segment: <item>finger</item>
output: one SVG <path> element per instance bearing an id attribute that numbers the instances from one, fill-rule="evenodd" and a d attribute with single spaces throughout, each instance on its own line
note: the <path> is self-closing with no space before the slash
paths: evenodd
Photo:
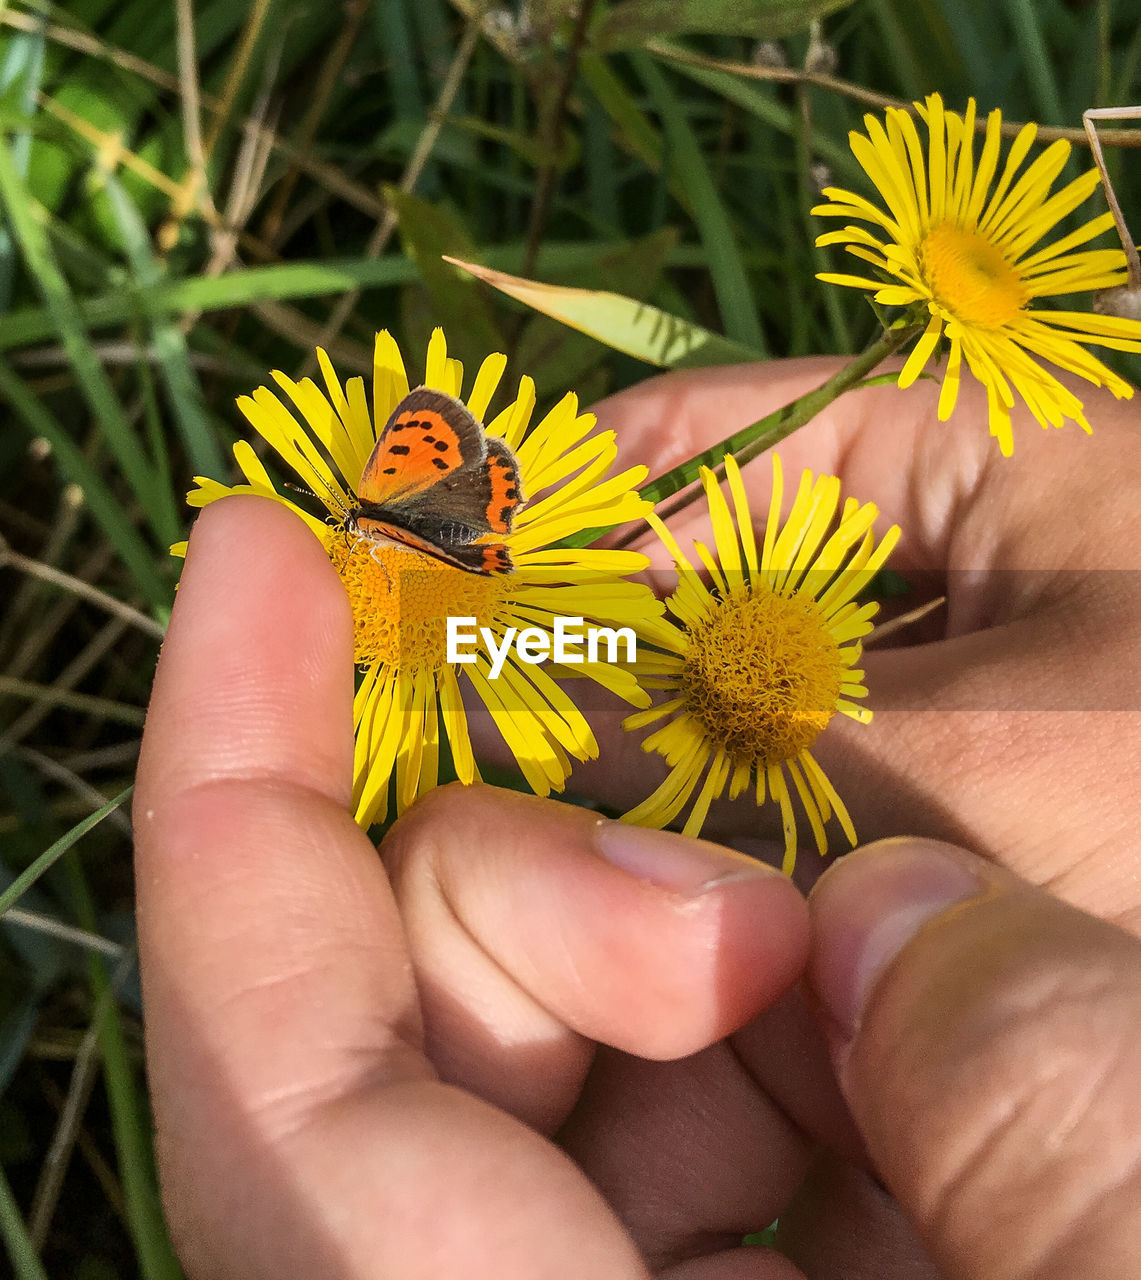
<path id="1" fill-rule="evenodd" d="M 395 911 L 373 848 L 348 816 L 352 739 L 351 623 L 346 597 L 317 540 L 278 504 L 241 496 L 210 505 L 197 520 L 157 673 L 139 765 L 135 806 L 138 913 L 149 1070 L 158 1125 L 159 1149 L 174 1225 L 189 1242 L 199 1233 L 183 1228 L 187 1216 L 210 1213 L 208 1188 L 240 1187 L 252 1176 L 245 1164 L 293 1114 L 358 1081 L 379 1059 L 420 1079 L 431 1072 L 414 1051 L 417 1015 Z"/>
<path id="2" fill-rule="evenodd" d="M 819 1022 L 796 987 L 726 1040 L 678 1062 L 657 1063 L 610 1051 L 598 1055 L 582 1096 L 558 1137 L 618 1213 L 645 1255 L 659 1267 L 697 1256 L 712 1257 L 779 1218 L 783 1221 L 815 1146 L 820 1143 L 866 1164 L 863 1148 L 838 1089 Z M 649 1169 L 658 1170 L 649 1193 Z"/>
<path id="3" fill-rule="evenodd" d="M 714 1258 L 739 1244 L 744 1236 L 764 1229 L 782 1214 L 806 1169 L 811 1143 L 762 1086 L 728 1040 L 673 1062 L 652 1062 L 611 1051 L 601 1051 L 578 1104 L 558 1139 L 608 1200 L 655 1271 L 694 1257 Z"/>
<path id="4" fill-rule="evenodd" d="M 797 979 L 808 943 L 803 900 L 786 880 L 752 860 L 714 845 L 598 819 L 590 810 L 487 788 L 455 786 L 433 793 L 396 824 L 382 846 L 408 936 L 424 1018 L 426 1051 L 441 1075 L 550 1133 L 563 1121 L 580 1090 L 597 1040 L 647 1058 L 679 1057 L 720 1039 L 774 1000 Z"/>
<path id="5" fill-rule="evenodd" d="M 398 916 L 379 858 L 347 812 L 352 743 L 351 622 L 344 593 L 312 533 L 277 504 L 237 497 L 209 506 L 196 525 L 156 684 L 140 764 L 136 807 L 139 914 L 148 1057 L 165 1207 L 180 1255 L 190 1275 L 253 1280 L 285 1275 L 367 1277 L 550 1275 L 646 1278 L 633 1247 L 598 1195 L 560 1152 L 523 1126 L 472 1096 L 439 1083 L 421 1049 L 416 992 Z"/>
<path id="6" fill-rule="evenodd" d="M 956 1280 L 935 1265 L 928 1250 L 890 1193 L 863 1167 L 853 1165 L 826 1148 L 819 1148 L 795 1195 L 782 1211 L 777 1229 L 778 1248 L 815 1280 Z"/>
<path id="7" fill-rule="evenodd" d="M 702 1256 L 680 1262 L 656 1273 L 658 1280 L 804 1280 L 805 1273 L 789 1260 L 770 1250 L 754 1246 L 728 1249 L 714 1256 Z"/>
<path id="8" fill-rule="evenodd" d="M 809 980 L 824 1013 L 843 1090 L 881 1175 L 949 1276 L 1118 1276 L 1134 1267 L 1141 1222 L 1136 1169 L 1141 1166 L 1141 1132 L 1137 1125 L 1137 1069 L 1141 1056 L 1141 944 L 1123 931 L 1076 910 L 957 848 L 900 840 L 862 850 L 837 866 L 812 893 L 815 945 Z"/>
<path id="9" fill-rule="evenodd" d="M 275 503 L 243 497 L 212 504 L 197 521 L 155 682 L 140 762 L 135 804 L 139 918 L 152 1072 L 189 1090 L 201 1083 L 200 1065 L 184 1060 L 182 1025 L 192 1018 L 203 1052 L 224 1058 L 245 1092 L 272 1098 L 294 1079 L 330 1080 L 344 1071 L 359 1044 L 362 1025 L 382 1028 L 414 1016 L 414 990 L 401 974 L 399 928 L 371 845 L 348 817 L 352 740 L 351 624 L 346 597 L 317 540 L 295 517 Z M 298 1056 L 284 1059 L 274 1046 L 280 1039 L 300 1045 Z M 291 999 L 278 993 L 288 977 Z M 352 958 L 358 946 L 370 964 Z"/>

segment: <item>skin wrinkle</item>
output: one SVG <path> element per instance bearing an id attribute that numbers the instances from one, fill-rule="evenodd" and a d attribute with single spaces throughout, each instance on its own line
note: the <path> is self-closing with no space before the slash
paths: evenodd
<path id="1" fill-rule="evenodd" d="M 587 950 L 569 936 L 574 920 L 568 917 L 559 924 L 562 943 L 557 954 L 553 951 L 558 939 L 549 933 L 543 938 L 541 967 L 525 952 L 506 959 L 494 932 L 475 933 L 465 914 L 480 910 L 481 902 L 465 902 L 457 884 L 464 867 L 445 844 L 437 842 L 432 833 L 432 806 L 446 804 L 453 787 L 438 789 L 417 806 L 422 819 L 406 817 L 395 829 L 401 844 L 387 849 L 387 859 L 399 880 L 407 880 L 410 862 L 401 851 L 428 841 L 428 854 L 416 860 L 425 863 L 421 873 L 413 862 L 411 869 L 479 954 L 495 964 L 508 982 L 520 986 L 543 1013 L 564 1025 L 595 1002 L 590 998 L 598 980 L 585 977 L 582 965 L 607 967 L 603 957 L 615 947 L 622 953 L 622 939 L 599 936 Z M 659 886 L 643 882 L 638 888 L 644 918 L 652 922 L 665 909 L 676 924 L 696 915 L 700 923 L 687 926 L 687 945 L 696 965 L 701 957 L 716 955 L 723 942 L 723 913 L 714 900 L 700 896 L 689 898 Z M 568 819 L 576 824 L 563 838 L 570 847 L 580 843 L 591 860 L 598 856 L 588 849 L 597 818 L 587 811 L 571 810 Z M 659 980 L 671 991 L 676 977 L 651 970 L 637 977 L 644 988 L 647 1005 L 663 1003 L 666 997 L 656 988 Z M 547 1002 L 535 994 L 544 974 L 558 974 L 557 1000 Z M 527 837 L 512 824 L 505 827 L 501 838 L 512 844 Z M 408 884 L 402 885 L 399 895 L 404 901 L 417 901 Z M 600 857 L 599 870 L 610 869 Z M 647 1047 L 646 1052 L 653 1058 L 659 1054 Z M 481 897 L 492 891 L 485 886 Z"/>
<path id="2" fill-rule="evenodd" d="M 440 871 L 451 863 L 443 853 L 443 845 L 429 833 L 428 839 L 424 840 L 422 823 L 417 827 L 412 826 L 422 815 L 423 803 L 434 803 L 434 792 L 422 801 L 420 814 L 415 818 L 405 817 L 389 834 L 381 851 L 386 867 L 393 872 L 392 861 L 396 862 L 395 875 L 400 885 L 394 884 L 398 900 L 407 900 L 404 892 L 409 891 L 414 902 L 423 902 L 424 898 L 410 889 L 412 874 L 416 875 L 421 886 L 427 890 L 431 902 L 442 909 L 455 932 L 489 968 L 504 988 L 510 988 L 515 999 L 521 996 L 532 1009 L 562 1026 L 562 1021 L 554 1011 L 547 1007 L 524 985 L 520 984 L 491 947 L 486 946 L 470 926 L 458 907 L 456 899 L 462 899 L 447 874 Z M 416 857 L 405 856 L 403 850 L 415 847 L 418 853 Z"/>
<path id="3" fill-rule="evenodd" d="M 733 1035 L 724 1040 L 727 1051 L 732 1061 L 752 1087 L 785 1122 L 792 1134 L 807 1144 L 810 1140 L 798 1122 L 776 1095 L 769 1093 L 767 1086 L 752 1070 L 748 1062 L 737 1047 Z"/>
<path id="4" fill-rule="evenodd" d="M 364 840 L 337 802 L 330 799 L 323 789 L 308 789 L 300 783 L 292 789 L 276 770 L 255 778 L 253 788 L 247 778 L 193 784 L 165 803 L 176 811 L 184 804 L 205 811 L 228 809 L 254 789 L 276 810 L 279 795 L 295 802 L 290 807 L 299 818 L 290 824 L 290 835 L 300 842 L 316 848 L 323 845 L 320 829 L 319 813 L 327 812 L 334 825 L 341 825 Z M 303 977 L 321 987 L 321 975 L 335 973 L 339 963 L 354 948 L 363 955 L 372 955 L 380 944 L 373 946 L 342 931 L 332 941 L 325 937 L 322 922 L 296 914 L 296 905 L 306 903 L 312 887 L 304 883 L 282 882 L 279 878 L 272 887 L 277 897 L 282 897 L 281 889 L 295 905 L 293 913 L 309 958 L 303 969 L 291 963 L 287 972 L 276 976 L 272 983 L 263 983 L 226 993 L 211 1006 L 215 1015 L 252 1000 L 255 1013 L 260 1002 L 255 998 L 276 987 L 287 994 L 289 985 L 299 986 Z M 251 869 L 240 860 L 211 863 L 212 880 L 202 887 L 203 901 L 208 905 L 220 892 L 223 898 L 234 896 L 225 887 L 226 879 L 246 889 L 254 879 Z M 393 1034 L 415 1043 L 415 1031 L 406 1018 L 392 1018 L 390 1012 L 377 1008 L 374 1015 L 377 1019 L 367 1076 L 377 1074 L 377 1046 L 390 1043 Z M 347 1080 L 360 1073 L 360 1065 L 370 1054 L 363 1046 L 337 1045 L 343 1070 L 330 1074 L 330 1082 L 338 1076 Z M 313 883 L 321 883 L 323 900 L 328 900 L 327 880 L 320 876 L 319 862 L 314 864 Z M 228 952 L 231 939 L 215 937 L 212 946 Z M 240 1018 L 221 1020 L 231 1031 L 245 1022 Z M 182 907 L 188 919 L 195 917 L 194 904 L 187 905 L 184 898 Z M 354 1037 L 368 1038 L 360 1024 L 353 1029 Z M 190 877 L 186 890 L 191 893 L 198 881 Z M 240 936 L 242 922 L 237 921 L 231 934 Z M 362 973 L 375 967 L 375 962 L 360 966 Z M 315 962 L 322 952 L 327 953 L 324 962 Z M 346 908 L 354 905 L 352 900 L 345 899 Z M 236 792 L 230 781 L 238 782 Z M 226 797 L 217 801 L 219 791 Z"/>
<path id="5" fill-rule="evenodd" d="M 290 1089 L 261 1093 L 247 1112 L 252 1117 L 263 1115 L 277 1122 L 265 1132 L 267 1139 L 284 1138 L 318 1117 L 313 1114 L 325 1104 L 366 1092 L 388 1077 L 423 1079 L 426 1065 L 418 1020 L 405 1018 L 393 1019 L 378 1008 L 373 1026 L 358 1024 L 353 1029 L 353 1041 L 341 1039 L 326 1046 L 330 1051 L 322 1059 L 327 1069 L 323 1076 L 310 1076 Z M 292 1003 L 290 986 L 304 987 L 303 979 L 314 981 L 321 987 L 321 974 L 336 974 L 354 950 L 367 957 L 373 951 L 366 944 L 348 945 L 343 938 L 336 938 L 334 953 L 324 964 L 309 963 L 234 990 L 217 998 L 210 1009 L 216 1015 L 239 1012 L 244 1004 L 251 1004 L 257 1013 L 267 993 L 280 992 L 287 1003 Z M 216 1023 L 233 1029 L 245 1025 L 246 1018 L 216 1018 Z M 287 1106 L 278 1110 L 293 1097 L 309 1108 L 310 1115 Z M 394 1064 L 407 1059 L 418 1066 L 413 1070 L 393 1071 Z"/>
<path id="6" fill-rule="evenodd" d="M 927 543 L 928 558 L 931 564 L 955 564 L 959 558 L 956 554 L 956 536 L 964 521 L 964 515 L 976 502 L 995 464 L 993 456 L 974 454 L 974 466 L 962 465 L 958 468 L 942 473 L 936 469 L 935 476 L 944 480 L 944 491 L 940 493 L 928 483 L 912 486 L 911 492 L 915 503 L 927 502 L 928 513 L 922 527 L 936 530 Z M 937 509 L 932 499 L 938 499 Z"/>
<path id="7" fill-rule="evenodd" d="M 764 1227 L 776 1213 L 774 1193 L 750 1189 L 766 1180 L 766 1159 L 779 1149 L 795 1161 L 804 1141 L 762 1090 L 755 1087 L 724 1040 L 694 1055 L 653 1069 L 604 1046 L 579 1104 L 559 1138 L 599 1186 L 640 1247 L 657 1267 L 694 1254 L 704 1240 L 723 1246 L 737 1243 L 743 1233 Z M 740 1162 L 732 1187 L 711 1195 L 709 1181 L 719 1161 Z"/>
<path id="8" fill-rule="evenodd" d="M 1061 1098 L 1067 1130 L 1081 1126 L 1075 1109 L 1091 1107 L 1100 1095 L 1127 1096 L 1114 1085 L 1114 1074 L 1127 1079 L 1129 1055 L 1122 1041 L 1134 1032 L 1129 1014 L 1136 992 L 1123 988 L 1107 957 L 1094 972 L 1068 965 L 1060 972 L 1039 970 L 1035 956 L 1024 955 L 1016 939 L 1005 939 L 989 961 L 985 932 L 983 958 L 988 984 L 1000 994 L 996 1005 L 983 1006 L 952 1041 L 961 1050 L 945 1068 L 946 1076 L 1004 1080 L 1005 1089 L 992 1091 L 990 1108 L 959 1123 L 953 1110 L 940 1126 L 954 1140 L 932 1143 L 910 1156 L 900 1152 L 916 1188 L 915 1209 L 934 1239 L 959 1240 L 961 1249 L 968 1250 L 981 1205 L 991 1204 L 990 1182 L 1028 1147 L 1046 1156 L 1014 1176 L 1013 1189 L 1034 1202 L 1045 1171 L 1066 1156 L 1066 1133 L 1042 1132 L 1042 1118 L 1053 1115 L 1053 1098 Z M 1089 1229 L 1089 1206 L 1105 1193 L 1089 1191 L 1091 1149 L 1086 1151 L 1084 1175 L 1061 1182 L 1068 1199 L 1054 1204 L 1043 1225 L 1051 1232 L 1030 1262 L 1002 1276 L 1070 1274 L 1043 1265 L 1071 1237 L 1071 1223 Z M 901 1005 L 891 986 L 878 993 L 867 1017 L 874 1022 L 878 1014 L 896 1022 L 923 994 L 923 988 L 905 987 Z M 881 1109 L 873 1122 L 880 1132 L 898 1122 L 898 1115 L 883 1112 L 889 1097 L 880 1096 Z M 1105 1043 L 1106 1028 L 1112 1029 L 1107 1050 L 1091 1062 L 1087 1046 Z M 906 1057 L 892 1067 L 906 1081 L 911 1073 Z M 877 1070 L 874 1056 L 860 1065 L 861 1076 Z M 939 1077 L 927 1083 L 927 1092 L 940 1090 Z M 879 999 L 888 1000 L 892 1011 L 885 1015 Z M 920 1159 L 920 1177 L 914 1178 L 914 1159 Z M 912 1048 L 911 1057 L 924 1052 L 921 1044 Z M 1060 1039 L 1052 1030 L 1060 1024 L 1065 1028 Z M 1099 1159 L 1096 1172 L 1105 1173 L 1104 1162 Z M 1032 1141 L 1019 1141 L 1023 1130 Z"/>
<path id="9" fill-rule="evenodd" d="M 229 863 L 210 865 L 211 877 L 207 882 L 188 877 L 181 900 L 184 916 L 189 919 L 212 919 L 211 903 L 222 889 L 224 897 L 233 886 L 245 886 L 252 879 L 250 871 L 239 858 Z M 172 799 L 164 806 L 176 820 L 181 812 L 210 807 L 218 791 L 231 791 L 225 779 L 192 786 Z M 290 794 L 289 788 L 275 783 L 266 794 L 284 797 Z M 198 856 L 197 851 L 192 847 L 180 852 L 180 856 L 192 860 Z M 328 805 L 329 799 L 318 792 L 309 792 L 319 803 Z M 300 834 L 299 819 L 288 827 L 291 836 Z M 155 822 L 161 820 L 157 814 L 144 821 Z M 308 840 L 309 845 L 320 845 L 320 840 Z M 312 883 L 320 881 L 319 873 L 315 873 Z M 222 807 L 229 807 L 231 801 L 222 801 Z M 243 794 L 244 782 L 238 790 L 239 797 Z M 204 805 L 200 800 L 203 795 L 207 798 Z M 198 907 L 206 908 L 199 914 Z M 342 811 L 337 807 L 338 816 Z M 308 888 L 305 883 L 300 888 Z"/>
<path id="10" fill-rule="evenodd" d="M 1131 1162 L 1124 1168 L 1120 1177 L 1102 1186 L 1100 1197 L 1091 1204 L 1090 1211 L 1091 1220 L 1105 1214 L 1108 1200 L 1112 1197 L 1118 1200 L 1127 1210 L 1141 1201 L 1141 1149 L 1134 1152 Z"/>
<path id="11" fill-rule="evenodd" d="M 250 768 L 240 771 L 205 775 L 191 782 L 183 781 L 164 790 L 162 784 L 166 780 L 159 774 L 159 785 L 151 788 L 165 797 L 162 802 L 167 808 L 185 804 L 207 809 L 214 803 L 214 796 L 225 796 L 235 788 L 240 796 L 248 788 L 262 793 L 266 798 L 299 797 L 302 809 L 307 808 L 307 799 L 322 807 L 332 805 L 340 818 L 347 802 L 343 794 L 338 794 L 337 789 L 324 787 L 320 784 L 321 770 L 315 767 L 312 778 L 298 777 L 295 765 L 291 763 L 288 767 Z M 323 776 L 328 777 L 327 764 Z M 176 772 L 176 777 L 186 777 Z"/>
<path id="12" fill-rule="evenodd" d="M 939 1184 L 934 1199 L 939 1211 L 926 1217 L 929 1230 L 936 1238 L 961 1241 L 967 1253 L 972 1236 L 960 1228 L 964 1217 L 973 1223 L 979 1219 L 973 1208 L 963 1213 L 964 1200 L 980 1198 L 970 1194 L 979 1169 L 989 1174 L 992 1166 L 1006 1163 L 1002 1156 L 994 1153 L 1011 1143 L 1032 1103 L 1038 1101 L 1030 1080 L 1025 1080 L 1020 1094 L 1006 1094 L 1000 1123 L 990 1125 L 984 1142 L 972 1146 L 967 1158 L 951 1176 Z M 1082 1199 L 1063 1208 L 1055 1201 L 1048 1217 L 1039 1221 L 1049 1229 L 1049 1234 L 1043 1234 L 1035 1252 L 1020 1260 L 1019 1270 L 1007 1272 L 1003 1280 L 1030 1280 L 1048 1273 L 1049 1259 L 1057 1255 L 1062 1244 L 1074 1234 L 1074 1228 L 1089 1222 L 1089 1208 L 1098 1203 L 1101 1193 L 1087 1189 Z M 1004 1260 L 1010 1262 L 1009 1255 L 1004 1253 Z M 1024 1236 L 1021 1244 L 1028 1244 Z"/>
<path id="13" fill-rule="evenodd" d="M 247 699 L 227 698 L 225 713 L 232 721 L 237 731 L 211 755 L 209 773 L 200 775 L 201 780 L 220 780 L 255 781 L 277 777 L 288 784 L 300 767 L 314 778 L 328 777 L 331 771 L 329 765 L 340 765 L 339 754 L 322 758 L 318 750 L 299 761 L 292 757 L 281 770 L 254 768 L 247 773 L 243 766 L 244 760 L 264 758 L 263 744 L 275 745 L 308 702 L 299 698 L 293 706 L 283 705 L 283 701 L 252 697 Z M 212 723 L 219 713 L 217 708 L 204 709 L 193 704 L 179 709 L 181 722 L 187 735 L 196 736 L 200 727 Z M 350 780 L 346 777 L 343 788 L 336 792 L 330 791 L 327 798 L 340 801 L 347 792 Z M 176 778 L 185 776 L 181 761 L 175 761 L 173 770 Z M 303 781 L 300 785 L 316 790 L 312 781 Z M 251 681 L 264 681 L 264 677 L 251 675 Z"/>
<path id="14" fill-rule="evenodd" d="M 245 1113 L 254 1121 L 263 1116 L 274 1123 L 259 1130 L 269 1143 L 306 1138 L 311 1132 L 319 1133 L 329 1122 L 329 1113 L 344 1108 L 361 1107 L 373 1093 L 383 1093 L 395 1084 L 433 1082 L 438 1080 L 420 1045 L 401 1035 L 398 1027 L 389 1026 L 392 1049 L 382 1055 L 377 1054 L 375 1044 L 363 1044 L 348 1052 L 345 1072 L 332 1072 L 325 1078 L 310 1078 L 288 1090 L 284 1089 L 255 1099 Z"/>
<path id="15" fill-rule="evenodd" d="M 436 890 L 435 901 L 443 910 L 455 929 L 480 960 L 488 964 L 493 975 L 504 988 L 511 990 L 513 1000 L 524 1003 L 536 1014 L 541 1015 L 569 1034 L 575 1035 L 556 1011 L 537 998 L 528 985 L 517 978 L 505 964 L 493 948 L 483 942 L 458 909 L 452 895 L 447 892 L 438 874 L 438 868 L 433 867 L 430 880 Z"/>
<path id="16" fill-rule="evenodd" d="M 237 988 L 226 996 L 221 997 L 213 1007 L 216 1012 L 225 1012 L 240 1005 L 244 999 L 263 996 L 288 989 L 290 985 L 306 978 L 318 979 L 325 973 L 335 972 L 338 966 L 328 962 L 314 963 L 315 956 L 304 960 L 299 960 L 295 968 L 284 970 L 259 982 Z M 363 957 L 370 957 L 378 948 L 363 942 L 352 943 L 338 937 L 336 941 L 336 959 L 358 953 Z M 387 1028 L 388 1022 L 380 1022 L 380 1026 Z M 241 937 L 236 930 L 233 937 Z"/>

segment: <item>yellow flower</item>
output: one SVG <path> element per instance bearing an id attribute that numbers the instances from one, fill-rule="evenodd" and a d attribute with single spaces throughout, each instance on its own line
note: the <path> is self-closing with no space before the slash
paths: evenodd
<path id="1" fill-rule="evenodd" d="M 1011 409 L 1017 392 L 1043 427 L 1072 419 L 1089 432 L 1081 401 L 1038 362 L 1040 358 L 1128 399 L 1134 389 L 1083 348 L 1081 343 L 1141 352 L 1141 323 L 1083 312 L 1036 309 L 1037 299 L 1117 286 L 1125 281 L 1125 259 L 1121 249 L 1078 249 L 1114 224 L 1108 211 L 1043 247 L 1038 243 L 1094 192 L 1099 180 L 1093 169 L 1053 194 L 1049 191 L 1069 157 L 1070 143 L 1056 140 L 1018 177 L 1037 130 L 1028 123 L 1015 138 L 997 183 L 1001 114 L 991 111 L 977 167 L 975 160 L 975 101 L 969 100 L 965 118 L 944 109 L 940 96 L 932 94 L 917 110 L 929 133 L 925 151 L 910 113 L 889 108 L 885 123 L 866 115 L 867 135 L 850 133 L 851 150 L 879 192 L 886 209 L 844 189 L 825 188 L 830 203 L 812 209 L 820 216 L 857 218 L 878 230 L 851 225 L 819 237 L 817 245 L 843 244 L 851 254 L 868 262 L 890 283 L 847 274 L 822 273 L 821 280 L 875 291 L 876 302 L 929 314 L 929 323 L 898 378 L 902 388 L 916 380 L 943 337 L 950 348 L 939 401 L 938 418 L 946 422 L 956 403 L 963 359 L 987 392 L 990 429 L 1005 456 L 1012 453 Z"/>
<path id="2" fill-rule="evenodd" d="M 562 789 L 574 760 L 597 756 L 596 741 L 585 718 L 553 676 L 585 675 L 637 707 L 650 701 L 628 669 L 599 660 L 574 666 L 521 663 L 514 648 L 496 678 L 484 646 L 477 646 L 475 664 L 447 661 L 447 618 L 474 618 L 502 647 L 508 628 L 537 628 L 550 635 L 556 616 L 584 619 L 584 626 L 651 628 L 663 609 L 646 586 L 625 579 L 647 567 L 646 557 L 627 551 L 560 547 L 556 544 L 585 530 L 642 518 L 651 508 L 635 491 L 647 472 L 642 466 L 606 478 L 617 456 L 614 432 L 591 433 L 596 419 L 578 412 L 576 396 L 569 394 L 529 431 L 536 395 L 532 380 L 523 377 L 513 402 L 485 426 L 515 451 L 528 504 L 518 510 L 507 543 L 514 571 L 485 576 L 458 569 L 415 550 L 363 541 L 344 525 L 376 436 L 410 388 L 399 349 L 387 331 L 376 335 L 370 414 L 363 378 L 350 378 L 343 387 L 324 351 L 317 352 L 325 387 L 272 373 L 300 417 L 266 386 L 237 402 L 255 429 L 331 513 L 318 519 L 278 491 L 248 442 L 238 441 L 233 452 L 247 483 L 231 487 L 199 476 L 187 502 L 199 508 L 229 493 L 257 493 L 294 509 L 322 542 L 349 595 L 355 625 L 354 660 L 363 670 L 355 700 L 354 806 L 357 821 L 365 827 L 388 816 L 390 778 L 394 773 L 398 813 L 438 783 L 441 723 L 450 747 L 456 776 L 466 784 L 478 779 L 460 687 L 466 680 L 482 700 L 531 788 L 539 795 Z M 423 385 L 459 398 L 463 379 L 461 363 L 447 356 L 444 334 L 436 329 L 429 344 Z M 483 362 L 465 399 L 469 410 L 482 421 L 505 369 L 506 357 L 492 354 Z"/>
<path id="3" fill-rule="evenodd" d="M 680 581 L 666 605 L 685 630 L 674 629 L 672 652 L 640 663 L 645 685 L 669 690 L 668 700 L 625 719 L 624 727 L 636 730 L 668 717 L 642 744 L 642 750 L 660 752 L 673 768 L 656 792 L 624 817 L 625 821 L 659 828 L 671 823 L 688 803 L 704 774 L 704 782 L 683 827 L 685 834 L 698 835 L 713 800 L 727 790 L 731 799 L 754 787 L 758 806 L 769 796 L 780 806 L 785 839 L 784 871 L 791 874 L 798 846 L 790 778 L 822 855 L 827 849 L 824 825 L 834 813 L 853 847 L 857 840 L 848 812 L 809 749 L 837 711 L 867 724 L 873 713 L 850 699 L 866 696 L 862 672 L 853 668 L 879 605 L 855 601 L 899 539 L 896 525 L 876 544 L 871 530 L 878 508 L 847 499 L 837 521 L 840 480 L 804 472 L 787 521 L 780 527 L 783 482 L 779 458 L 773 454 L 773 487 L 768 521 L 759 555 L 740 471 L 732 455 L 724 459 L 733 513 L 711 470 L 701 469 L 718 556 L 699 543 L 694 546 L 713 583 L 707 588 L 670 533 L 655 515 L 647 517 L 672 554 Z"/>

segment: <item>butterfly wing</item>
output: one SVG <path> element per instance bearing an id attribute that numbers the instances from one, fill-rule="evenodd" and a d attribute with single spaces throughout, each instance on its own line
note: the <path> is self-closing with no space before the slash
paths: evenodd
<path id="1" fill-rule="evenodd" d="M 504 535 L 511 532 L 514 513 L 524 500 L 517 458 L 502 440 L 490 439 L 486 443 L 486 457 L 482 465 L 447 476 L 422 494 L 417 494 L 406 504 L 400 501 L 385 504 L 386 512 L 397 515 L 401 524 L 414 533 L 451 545 L 466 545 L 489 533 Z"/>
<path id="2" fill-rule="evenodd" d="M 472 573 L 487 575 L 512 572 L 514 567 L 508 548 L 502 543 L 447 544 L 434 538 L 426 538 L 398 523 L 390 523 L 382 518 L 362 517 L 358 523 L 358 530 L 364 537 L 380 542 L 392 542 Z"/>
<path id="3" fill-rule="evenodd" d="M 487 457 L 485 437 L 480 423 L 460 401 L 443 392 L 421 387 L 410 392 L 393 410 L 366 463 L 356 490 L 360 504 L 387 507 L 405 502 L 434 488 L 445 478 L 477 468 Z"/>
<path id="4" fill-rule="evenodd" d="M 515 511 L 524 500 L 517 458 L 503 440 L 487 440 L 481 424 L 459 400 L 440 392 L 418 387 L 396 406 L 367 461 L 357 490 L 358 506 L 350 515 L 351 526 L 367 538 L 401 544 L 472 573 L 487 575 L 511 572 L 514 566 L 508 549 L 502 542 L 479 542 L 489 534 L 510 534 Z"/>
<path id="5" fill-rule="evenodd" d="M 518 461 L 509 447 L 502 440 L 494 439 L 487 442 L 487 466 L 488 486 L 485 513 L 489 531 L 499 533 L 510 533 L 515 512 L 526 500 L 521 481 Z"/>

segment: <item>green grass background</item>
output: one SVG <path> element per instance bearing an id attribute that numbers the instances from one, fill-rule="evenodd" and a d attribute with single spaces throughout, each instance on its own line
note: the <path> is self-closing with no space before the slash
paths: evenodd
<path id="1" fill-rule="evenodd" d="M 307 370 L 320 337 L 344 374 L 368 371 L 373 330 L 392 327 L 415 370 L 433 324 L 445 325 L 452 351 L 472 365 L 492 349 L 510 353 L 509 381 L 530 372 L 545 403 L 574 388 L 588 402 L 653 370 L 492 294 L 439 263 L 444 252 L 543 280 L 627 292 L 768 356 L 860 349 L 875 333 L 875 317 L 857 294 L 815 284 L 813 273 L 843 260 L 814 250 L 810 207 L 821 182 L 860 183 L 845 137 L 877 95 L 899 102 L 937 89 L 959 111 L 969 94 L 1007 118 L 1078 131 L 1084 108 L 1137 101 L 1141 0 L 831 0 L 595 3 L 581 24 L 577 0 L 538 0 L 489 12 L 474 0 L 249 0 L 76 0 L 65 5 L 0 2 L 0 889 L 21 913 L 0 923 L 0 1234 L 17 1277 L 174 1277 L 154 1190 L 134 962 L 129 829 L 123 808 L 103 809 L 130 784 L 150 679 L 176 573 L 164 549 L 186 533 L 182 496 L 195 472 L 230 479 L 229 446 L 243 431 L 233 400 L 276 369 Z M 1108 161 L 1127 218 L 1137 214 L 1141 170 L 1117 148 Z M 1090 163 L 1080 145 L 1067 177 Z"/>

